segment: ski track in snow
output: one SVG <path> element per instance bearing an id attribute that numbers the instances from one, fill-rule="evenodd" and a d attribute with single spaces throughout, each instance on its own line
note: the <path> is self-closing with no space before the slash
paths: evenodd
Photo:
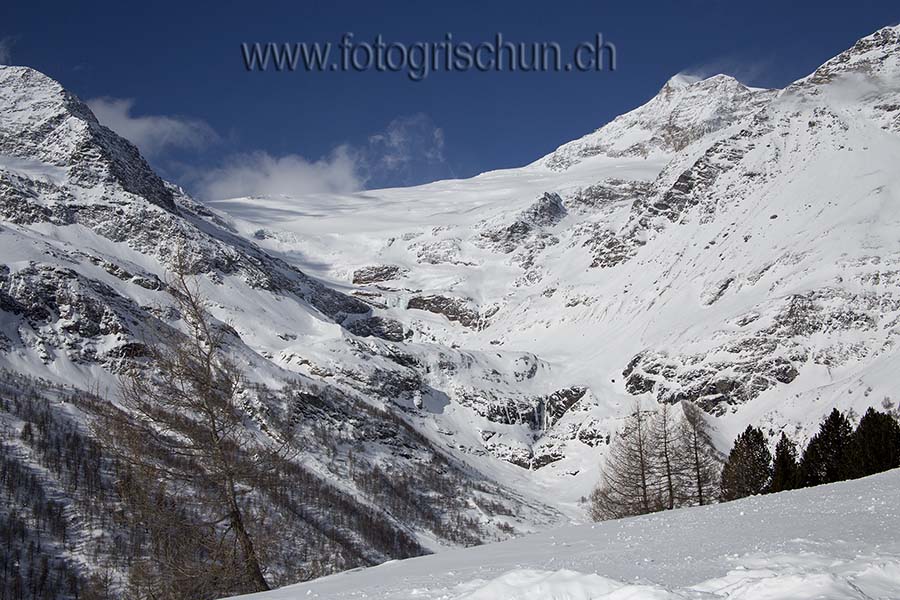
<path id="1" fill-rule="evenodd" d="M 883 600 L 900 598 L 900 469 L 859 480 L 758 497 L 723 504 L 679 510 L 597 524 L 568 527 L 506 542 L 379 565 L 257 595 L 243 596 L 241 600 L 513 600 L 789 600 L 836 599 Z"/>

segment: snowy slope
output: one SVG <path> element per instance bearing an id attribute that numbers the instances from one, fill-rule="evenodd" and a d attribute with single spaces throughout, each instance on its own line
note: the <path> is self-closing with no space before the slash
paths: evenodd
<path id="1" fill-rule="evenodd" d="M 405 325 L 408 352 L 427 357 L 423 381 L 446 396 L 438 405 L 414 397 L 392 399 L 421 427 L 485 473 L 569 508 L 596 483 L 603 447 L 633 403 L 694 401 L 711 415 L 722 451 L 748 423 L 761 424 L 773 439 L 783 430 L 803 444 L 832 406 L 860 414 L 869 406 L 896 410 L 900 305 L 900 246 L 896 234 L 900 213 L 900 27 L 879 30 L 785 90 L 753 90 L 724 75 L 701 80 L 675 76 L 648 103 L 528 166 L 412 188 L 369 191 L 353 195 L 230 199 L 210 203 L 238 230 L 271 253 L 370 303 Z"/>
<path id="2" fill-rule="evenodd" d="M 564 528 L 506 542 L 391 563 L 243 598 L 247 600 L 363 600 L 678 600 L 797 600 L 828 599 L 885 600 L 900 597 L 900 538 L 898 534 L 900 473 L 896 470 L 863 479 L 741 500 L 724 504 L 684 509 L 623 520 Z"/>

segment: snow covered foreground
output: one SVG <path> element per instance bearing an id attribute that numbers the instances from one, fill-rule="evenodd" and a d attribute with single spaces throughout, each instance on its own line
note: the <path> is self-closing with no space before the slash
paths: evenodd
<path id="1" fill-rule="evenodd" d="M 685 509 L 630 519 L 564 528 L 516 540 L 384 564 L 377 567 L 344 573 L 266 593 L 246 596 L 241 600 L 349 599 L 392 600 L 651 600 L 688 599 L 714 600 L 895 599 L 900 597 L 900 469 L 859 480 L 753 498 L 720 505 Z"/>

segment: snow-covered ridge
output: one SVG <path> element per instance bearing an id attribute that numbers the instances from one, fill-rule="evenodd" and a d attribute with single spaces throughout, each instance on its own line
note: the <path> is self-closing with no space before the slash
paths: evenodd
<path id="1" fill-rule="evenodd" d="M 900 46 L 900 25 L 883 28 L 874 33 L 859 40 L 850 48 L 831 59 L 827 61 L 809 76 L 800 80 L 798 84 L 819 84 L 831 81 L 837 75 L 852 73 L 859 73 L 870 76 L 877 75 L 889 76 L 896 73 L 900 60 L 898 53 Z"/>
<path id="2" fill-rule="evenodd" d="M 615 119 L 595 132 L 561 146 L 552 153 L 539 160 L 534 164 L 558 171 L 565 170 L 587 158 L 599 155 L 611 157 L 632 156 L 646 157 L 657 154 L 671 156 L 704 136 L 729 126 L 757 110 L 773 95 L 773 91 L 747 87 L 728 75 L 717 75 L 704 79 L 679 73 L 667 81 L 658 94 L 644 105 Z"/>

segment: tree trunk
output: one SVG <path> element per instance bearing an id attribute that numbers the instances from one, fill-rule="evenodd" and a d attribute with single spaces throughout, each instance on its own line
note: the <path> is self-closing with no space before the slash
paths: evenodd
<path id="1" fill-rule="evenodd" d="M 699 451 L 698 441 L 696 437 L 694 437 L 692 445 L 693 446 L 695 474 L 698 496 L 698 502 L 701 507 L 704 503 L 703 496 L 703 481 Z"/>
<path id="2" fill-rule="evenodd" d="M 237 496 L 233 480 L 229 479 L 227 485 L 228 500 L 231 510 L 230 517 L 230 524 L 236 534 L 241 547 L 248 578 L 256 587 L 256 591 L 268 591 L 270 588 L 263 574 L 252 539 L 246 529 L 243 521 L 243 517 L 237 501 Z"/>
<path id="3" fill-rule="evenodd" d="M 637 416 L 637 437 L 640 469 L 641 483 L 642 503 L 644 511 L 648 513 L 651 512 L 649 501 L 648 492 L 647 472 L 648 468 L 646 459 L 643 416 L 640 414 L 640 410 L 638 407 Z"/>

